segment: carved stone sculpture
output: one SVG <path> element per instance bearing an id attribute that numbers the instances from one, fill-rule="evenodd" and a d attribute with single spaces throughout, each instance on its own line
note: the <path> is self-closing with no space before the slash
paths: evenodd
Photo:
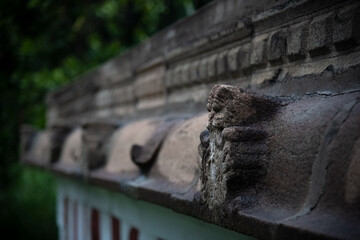
<path id="1" fill-rule="evenodd" d="M 130 155 L 133 163 L 137 165 L 143 174 L 147 174 L 150 169 L 154 163 L 156 159 L 159 150 L 164 140 L 169 132 L 177 122 L 176 120 L 165 120 L 157 127 L 152 135 L 148 140 L 145 145 L 141 146 L 137 144 L 133 145 L 130 151 Z"/>
<path id="2" fill-rule="evenodd" d="M 67 135 L 71 132 L 72 128 L 70 125 L 64 124 L 53 124 L 50 129 L 50 154 L 49 158 L 51 159 L 47 160 L 51 163 L 57 162 L 59 160 L 63 144 Z"/>
<path id="3" fill-rule="evenodd" d="M 82 138 L 83 146 L 83 158 L 86 170 L 92 170 L 100 167 L 104 165 L 106 161 L 108 147 L 110 138 L 112 134 L 118 127 L 117 123 L 103 122 L 85 122 L 82 124 L 83 134 Z"/>
<path id="4" fill-rule="evenodd" d="M 211 90 L 207 106 L 209 112 L 208 129 L 202 132 L 200 136 L 201 143 L 199 146 L 199 161 L 201 172 L 201 180 L 202 184 L 201 195 L 201 199 L 207 203 L 210 209 L 219 207 L 226 201 L 236 198 L 239 192 L 250 187 L 259 181 L 266 173 L 268 151 L 266 141 L 267 133 L 261 129 L 260 122 L 270 118 L 275 113 L 279 106 L 279 102 L 274 99 L 254 95 L 246 92 L 233 86 L 223 85 L 215 85 Z"/>

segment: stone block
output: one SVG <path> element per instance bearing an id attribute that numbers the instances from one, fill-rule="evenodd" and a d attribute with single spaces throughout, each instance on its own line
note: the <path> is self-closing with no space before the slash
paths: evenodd
<path id="1" fill-rule="evenodd" d="M 211 55 L 211 56 L 207 58 L 207 74 L 209 78 L 213 78 L 217 75 L 216 66 L 217 59 L 218 55 L 216 54 L 215 54 Z"/>
<path id="2" fill-rule="evenodd" d="M 190 76 L 191 82 L 195 82 L 198 81 L 199 77 L 199 60 L 195 60 L 197 61 L 192 62 L 190 66 Z"/>
<path id="3" fill-rule="evenodd" d="M 219 53 L 216 63 L 217 75 L 221 75 L 226 73 L 225 72 L 227 71 L 227 55 L 228 51 L 226 50 L 224 51 L 220 53 Z"/>
<path id="4" fill-rule="evenodd" d="M 355 6 L 351 7 L 353 8 L 349 7 L 340 11 L 340 12 L 336 14 L 334 23 L 333 40 L 336 49 L 341 50 L 353 46 L 360 41 L 360 8 Z"/>
<path id="5" fill-rule="evenodd" d="M 119 126 L 118 124 L 114 122 L 86 121 L 82 123 L 82 129 L 83 137 L 82 135 L 83 156 L 86 167 L 91 170 L 98 168 L 106 164 L 108 153 L 109 145 L 111 137 L 114 132 Z"/>
<path id="6" fill-rule="evenodd" d="M 235 72 L 239 70 L 240 63 L 239 62 L 239 56 L 238 56 L 240 51 L 240 47 L 235 47 L 230 50 L 227 55 L 227 62 L 228 70 L 231 72 Z"/>
<path id="7" fill-rule="evenodd" d="M 267 61 L 267 36 L 259 36 L 255 38 L 254 38 L 251 44 L 250 59 L 250 65 L 255 67 L 262 66 L 266 65 Z"/>
<path id="8" fill-rule="evenodd" d="M 165 76 L 165 80 L 166 88 L 171 88 L 172 84 L 173 73 L 173 69 L 168 69 L 166 72 Z"/>
<path id="9" fill-rule="evenodd" d="M 331 15 L 324 15 L 326 16 L 322 16 L 314 18 L 312 22 L 310 23 L 308 35 L 307 48 L 311 56 L 315 56 L 327 53 L 331 51 L 332 43 L 332 28 L 333 16 Z"/>
<path id="10" fill-rule="evenodd" d="M 306 22 L 302 22 L 302 23 L 292 26 L 288 30 L 289 32 L 287 36 L 287 43 L 286 41 L 287 47 L 287 55 L 290 61 L 301 59 L 306 57 L 306 47 L 307 29 L 308 23 Z"/>
<path id="11" fill-rule="evenodd" d="M 272 34 L 269 40 L 268 51 L 268 60 L 273 64 L 284 62 L 284 60 L 286 53 L 286 41 L 287 41 L 286 37 L 287 33 L 284 31 L 279 31 Z"/>
<path id="12" fill-rule="evenodd" d="M 199 66 L 199 76 L 202 81 L 206 80 L 207 78 L 207 60 L 208 59 L 204 58 L 202 59 L 201 60 Z"/>
<path id="13" fill-rule="evenodd" d="M 172 86 L 175 87 L 175 88 L 180 86 L 181 84 L 181 66 L 177 66 L 174 71 L 173 82 Z"/>
<path id="14" fill-rule="evenodd" d="M 189 64 L 184 64 L 181 69 L 181 84 L 184 85 L 189 85 L 191 83 L 190 79 Z"/>
<path id="15" fill-rule="evenodd" d="M 245 44 L 240 48 L 238 56 L 238 64 L 243 71 L 246 71 L 250 66 L 250 49 L 251 45 L 249 44 Z"/>

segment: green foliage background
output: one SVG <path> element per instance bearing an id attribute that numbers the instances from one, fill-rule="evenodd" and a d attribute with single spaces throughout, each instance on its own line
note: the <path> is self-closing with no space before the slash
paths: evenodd
<path id="1" fill-rule="evenodd" d="M 31 124 L 39 128 L 45 128 L 45 93 L 68 83 L 78 76 L 144 40 L 157 31 L 185 16 L 190 14 L 211 0 L 105 0 L 101 1 L 37 0 L 24 1 L 16 0 L 1 0 L 0 5 L 0 113 L 1 128 L 0 143 L 0 224 L 1 236 L 10 236 L 3 239 L 57 239 L 57 232 L 55 218 L 55 181 L 50 174 L 42 171 L 28 168 L 19 163 L 19 127 L 25 123 Z"/>

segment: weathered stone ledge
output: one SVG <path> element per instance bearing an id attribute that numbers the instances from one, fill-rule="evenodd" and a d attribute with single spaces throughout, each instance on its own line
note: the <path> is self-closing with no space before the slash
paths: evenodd
<path id="1" fill-rule="evenodd" d="M 179 22 L 156 35 L 141 45 L 110 61 L 85 75 L 73 84 L 49 95 L 49 124 L 51 125 L 55 120 L 72 118 L 77 122 L 81 121 L 80 115 L 121 118 L 130 114 L 163 106 L 171 103 L 179 91 L 184 88 L 193 95 L 197 95 L 199 87 L 216 83 L 230 81 L 243 88 L 260 89 L 265 92 L 263 80 L 275 78 L 279 70 L 282 76 L 288 75 L 296 77 L 309 74 L 315 74 L 325 70 L 330 65 L 336 69 L 358 65 L 359 61 L 359 4 L 354 1 L 301 1 L 276 3 L 271 1 L 248 2 L 238 3 L 234 1 L 216 1 L 191 17 Z M 191 97 L 180 100 L 184 103 L 195 100 Z M 198 102 L 205 103 L 206 98 L 198 98 Z M 253 10 L 245 9 L 250 3 Z M 291 89 L 284 94 L 293 95 Z"/>
<path id="2" fill-rule="evenodd" d="M 311 94 L 297 98 L 263 96 L 247 92 L 233 86 L 217 85 L 212 89 L 208 102 L 208 114 L 202 114 L 188 118 L 183 117 L 171 118 L 148 118 L 123 124 L 109 121 L 84 123 L 70 131 L 59 126 L 37 134 L 26 128 L 23 132 L 23 160 L 26 164 L 44 168 L 58 174 L 125 194 L 131 197 L 148 201 L 238 232 L 262 239 L 285 239 L 324 238 L 357 239 L 360 235 L 357 218 L 360 198 L 358 192 L 360 174 L 358 164 L 360 129 L 360 92 L 336 94 Z"/>

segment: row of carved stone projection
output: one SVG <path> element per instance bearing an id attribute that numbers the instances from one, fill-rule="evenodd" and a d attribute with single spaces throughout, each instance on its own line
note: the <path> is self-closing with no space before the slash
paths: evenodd
<path id="1" fill-rule="evenodd" d="M 360 23 L 359 25 L 360 14 L 359 3 L 353 6 L 349 6 L 334 13 L 326 14 L 302 21 L 271 33 L 256 35 L 251 41 L 229 49 L 223 49 L 219 51 L 200 58 L 185 61 L 171 68 L 166 74 L 166 88 L 173 89 L 199 84 L 203 82 L 223 80 L 239 75 L 251 73 L 254 70 L 268 66 L 285 64 L 294 61 L 307 59 L 310 61 L 315 57 L 333 52 L 342 50 L 356 46 L 360 39 Z"/>

